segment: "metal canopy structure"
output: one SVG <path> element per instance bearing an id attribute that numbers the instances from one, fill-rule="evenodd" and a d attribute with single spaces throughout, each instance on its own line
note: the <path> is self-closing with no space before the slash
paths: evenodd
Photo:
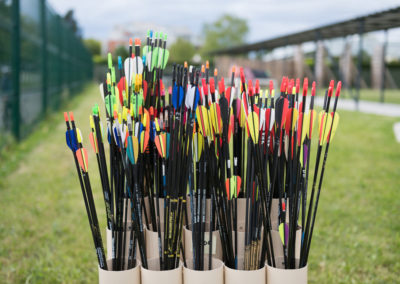
<path id="1" fill-rule="evenodd" d="M 261 50 L 268 50 L 284 46 L 300 44 L 305 42 L 343 37 L 350 35 L 363 33 L 400 27 L 400 7 L 351 19 L 349 20 L 323 26 L 297 33 L 290 34 L 270 39 L 255 43 L 242 45 L 234 47 L 210 52 L 214 55 L 231 54 L 229 55 L 248 53 L 246 52 Z"/>

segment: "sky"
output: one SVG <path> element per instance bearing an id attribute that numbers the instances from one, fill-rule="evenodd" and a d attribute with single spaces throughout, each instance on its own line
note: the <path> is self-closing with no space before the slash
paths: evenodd
<path id="1" fill-rule="evenodd" d="M 113 26 L 131 22 L 152 22 L 157 25 L 164 26 L 183 26 L 189 29 L 196 35 L 201 35 L 202 25 L 213 21 L 226 12 L 246 19 L 250 29 L 247 41 L 252 42 L 307 29 L 326 24 L 388 9 L 399 5 L 399 0 L 333 0 L 282 0 L 222 0 L 218 1 L 212 0 L 190 1 L 166 0 L 111 0 L 107 1 L 89 0 L 49 0 L 50 5 L 58 12 L 63 14 L 70 9 L 75 10 L 75 15 L 82 30 L 84 38 L 95 38 L 101 40 L 106 40 Z"/>

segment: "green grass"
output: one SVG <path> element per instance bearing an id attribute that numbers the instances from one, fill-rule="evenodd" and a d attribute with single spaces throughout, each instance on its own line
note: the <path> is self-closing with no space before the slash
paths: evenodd
<path id="1" fill-rule="evenodd" d="M 309 271 L 309 283 L 398 283 L 400 267 L 400 225 L 399 221 L 400 195 L 400 145 L 395 142 L 392 126 L 396 119 L 342 111 L 340 124 L 330 150 L 310 256 Z M 71 154 L 65 143 L 65 128 L 62 111 L 51 116 L 25 141 L 2 154 L 0 175 L 0 283 L 96 283 L 98 275 L 96 260 L 80 189 Z M 66 109 L 75 111 L 75 117 L 84 135 L 84 143 L 89 152 L 89 166 L 100 221 L 105 229 L 105 212 L 101 194 L 95 158 L 88 142 L 89 124 L 88 117 L 92 103 L 101 101 L 96 85 L 90 85 L 83 94 L 72 101 Z"/>

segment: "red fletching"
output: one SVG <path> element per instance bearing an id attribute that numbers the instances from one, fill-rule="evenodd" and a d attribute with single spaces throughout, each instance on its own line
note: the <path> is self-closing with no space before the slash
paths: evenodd
<path id="1" fill-rule="evenodd" d="M 225 183 L 227 196 L 228 200 L 230 200 L 230 185 L 229 178 L 227 178 Z"/>
<path id="2" fill-rule="evenodd" d="M 228 102 L 229 103 L 230 103 L 231 89 L 231 87 L 228 87 L 225 92 L 225 96 Z"/>
<path id="3" fill-rule="evenodd" d="M 139 38 L 135 38 L 135 46 L 140 46 L 141 44 L 141 42 Z"/>
<path id="4" fill-rule="evenodd" d="M 215 92 L 215 83 L 214 78 L 210 78 L 210 90 L 211 94 L 214 94 Z"/>
<path id="5" fill-rule="evenodd" d="M 241 82 L 243 85 L 245 82 L 245 77 L 243 68 L 241 66 L 240 70 L 240 74 Z"/>
<path id="6" fill-rule="evenodd" d="M 91 131 L 89 135 L 89 140 L 92 147 L 95 153 L 99 153 L 98 152 L 96 144 L 93 133 Z"/>
<path id="7" fill-rule="evenodd" d="M 124 102 L 123 99 L 123 92 L 125 89 L 125 77 L 122 77 L 119 81 L 117 85 L 118 89 L 119 100 L 121 105 L 122 107 Z"/>
<path id="8" fill-rule="evenodd" d="M 339 81 L 336 88 L 336 92 L 335 96 L 338 97 L 340 96 L 341 86 L 342 85 L 341 81 Z"/>
<path id="9" fill-rule="evenodd" d="M 228 133 L 228 143 L 229 143 L 232 136 L 232 134 L 234 126 L 234 117 L 232 113 L 230 116 L 229 128 Z"/>
<path id="10" fill-rule="evenodd" d="M 148 89 L 147 81 L 143 80 L 143 84 L 142 82 L 143 88 L 143 98 L 145 102 L 147 95 L 147 87 Z"/>
<path id="11" fill-rule="evenodd" d="M 312 84 L 312 88 L 311 95 L 314 96 L 315 96 L 316 90 L 316 84 L 314 80 Z"/>
<path id="12" fill-rule="evenodd" d="M 284 93 L 286 89 L 287 85 L 287 79 L 288 78 L 284 77 L 282 79 L 281 86 L 281 90 L 280 88 L 281 93 Z"/>
<path id="13" fill-rule="evenodd" d="M 288 109 L 286 116 L 285 131 L 286 135 L 290 135 L 289 134 L 292 129 L 292 123 L 293 117 L 292 119 L 293 112 L 293 108 L 289 108 L 291 109 Z"/>
<path id="14" fill-rule="evenodd" d="M 287 92 L 290 96 L 292 94 L 293 86 L 294 81 L 292 80 L 290 80 L 288 84 Z"/>
<path id="15" fill-rule="evenodd" d="M 129 45 L 132 46 L 133 44 L 133 39 L 131 37 L 129 40 Z"/>
<path id="16" fill-rule="evenodd" d="M 208 94 L 208 86 L 207 86 L 205 78 L 202 78 L 202 82 L 203 92 L 206 97 Z"/>
<path id="17" fill-rule="evenodd" d="M 334 80 L 331 80 L 329 86 L 328 93 L 328 97 L 331 97 L 333 93 L 334 84 Z"/>
<path id="18" fill-rule="evenodd" d="M 69 121 L 68 114 L 67 112 L 64 112 L 64 118 L 67 123 Z"/>
<path id="19" fill-rule="evenodd" d="M 221 81 L 223 80 L 219 81 L 218 85 L 220 86 L 218 86 L 219 94 L 224 94 L 225 90 L 223 81 Z"/>
<path id="20" fill-rule="evenodd" d="M 303 96 L 306 96 L 308 91 L 308 78 L 304 78 L 303 85 Z"/>
<path id="21" fill-rule="evenodd" d="M 282 202 L 282 211 L 285 211 L 286 207 L 285 209 L 286 205 L 285 207 L 285 202 Z"/>
<path id="22" fill-rule="evenodd" d="M 260 93 L 260 90 L 259 81 L 260 80 L 256 79 L 255 89 L 255 93 L 258 94 Z"/>
<path id="23" fill-rule="evenodd" d="M 73 112 L 69 112 L 69 116 L 71 121 L 74 121 L 74 117 Z"/>
<path id="24" fill-rule="evenodd" d="M 251 78 L 248 82 L 248 93 L 250 97 L 253 96 L 253 84 Z"/>
<path id="25" fill-rule="evenodd" d="M 259 117 L 259 107 L 255 105 L 253 105 L 253 111 L 256 112 L 258 117 Z"/>
<path id="26" fill-rule="evenodd" d="M 154 116 L 154 108 L 151 106 L 149 109 L 149 113 L 150 117 Z"/>
<path id="27" fill-rule="evenodd" d="M 238 176 L 236 177 L 237 183 L 236 187 L 237 189 L 237 196 L 238 196 L 240 192 L 241 186 L 242 181 L 240 176 Z"/>
<path id="28" fill-rule="evenodd" d="M 283 126 L 284 125 L 285 121 L 287 115 L 289 102 L 287 98 L 284 98 L 284 101 L 282 113 L 281 130 Z"/>
<path id="29" fill-rule="evenodd" d="M 271 96 L 272 94 L 272 92 L 274 88 L 273 83 L 273 82 L 271 79 L 269 82 L 269 89 Z"/>
<path id="30" fill-rule="evenodd" d="M 299 93 L 300 89 L 300 80 L 298 77 L 296 80 L 296 93 Z"/>

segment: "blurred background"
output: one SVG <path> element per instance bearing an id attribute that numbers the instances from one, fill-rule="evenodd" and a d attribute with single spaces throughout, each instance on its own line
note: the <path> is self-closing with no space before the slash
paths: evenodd
<path id="1" fill-rule="evenodd" d="M 342 116 L 335 144 L 330 155 L 328 170 L 310 263 L 310 283 L 399 283 L 400 259 L 399 190 L 400 184 L 400 123 L 400 8 L 397 0 L 371 1 L 268 0 L 236 1 L 138 1 L 118 0 L 102 2 L 91 0 L 0 0 L 0 283 L 11 283 L 63 283 L 96 282 L 97 272 L 84 210 L 71 158 L 64 144 L 64 127 L 61 110 L 74 110 L 83 130 L 87 129 L 90 106 L 100 100 L 97 83 L 104 79 L 107 53 L 112 51 L 114 58 L 127 56 L 129 38 L 142 38 L 142 43 L 149 29 L 168 34 L 169 64 L 173 62 L 200 65 L 209 59 L 211 67 L 218 68 L 219 76 L 230 77 L 232 65 L 243 66 L 247 79 L 259 79 L 263 87 L 271 80 L 278 83 L 283 76 L 304 78 L 317 81 L 318 95 L 322 95 L 330 80 L 342 80 L 344 86 L 339 107 Z M 99 189 L 96 194 L 98 199 L 100 220 L 105 221 Z M 172 68 L 168 65 L 165 73 L 167 83 Z"/>

